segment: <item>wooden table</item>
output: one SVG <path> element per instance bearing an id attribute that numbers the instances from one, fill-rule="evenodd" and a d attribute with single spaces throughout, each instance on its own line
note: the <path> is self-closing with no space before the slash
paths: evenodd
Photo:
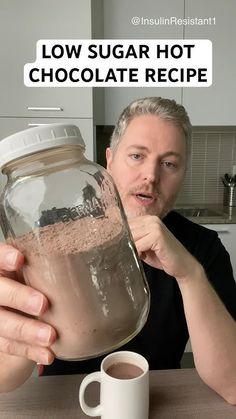
<path id="1" fill-rule="evenodd" d="M 201 380 L 194 369 L 182 369 L 184 370 L 150 371 L 150 419 L 224 419 L 236 418 L 236 406 L 231 406 L 213 391 L 206 386 Z M 83 375 L 70 375 L 68 376 L 52 376 L 48 377 L 32 378 L 26 382 L 23 386 L 13 392 L 0 395 L 0 419 L 29 419 L 38 418 L 57 419 L 61 418 L 66 419 L 83 419 L 88 418 L 80 409 L 78 401 L 78 391 Z M 93 383 L 89 388 L 89 392 L 88 402 L 92 405 L 96 405 L 98 400 L 99 388 L 97 383 Z"/>

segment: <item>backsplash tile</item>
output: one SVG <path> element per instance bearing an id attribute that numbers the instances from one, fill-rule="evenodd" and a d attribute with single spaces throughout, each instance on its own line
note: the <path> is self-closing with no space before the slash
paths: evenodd
<path id="1" fill-rule="evenodd" d="M 191 143 L 191 150 L 185 180 L 176 204 L 193 204 L 206 203 L 219 204 L 223 203 L 223 186 L 220 177 L 227 173 L 232 174 L 233 167 L 236 163 L 236 127 L 205 127 L 203 128 L 194 128 Z"/>

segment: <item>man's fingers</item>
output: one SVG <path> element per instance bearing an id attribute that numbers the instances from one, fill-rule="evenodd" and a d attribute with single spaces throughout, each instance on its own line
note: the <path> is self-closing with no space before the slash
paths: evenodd
<path id="1" fill-rule="evenodd" d="M 3 271 L 13 271 L 17 270 L 22 266 L 24 262 L 24 258 L 23 254 L 13 247 L 4 243 L 0 243 L 0 270 Z"/>
<path id="2" fill-rule="evenodd" d="M 17 274 L 24 262 L 24 255 L 12 246 L 0 243 L 0 337 L 0 352 L 18 356 L 26 357 L 31 360 L 45 364 L 49 364 L 53 362 L 54 356 L 52 352 L 49 348 L 56 338 L 56 331 L 49 325 L 28 316 L 40 316 L 48 309 L 48 301 L 46 297 L 38 291 L 16 280 Z M 21 316 L 20 312 L 24 313 Z"/>
<path id="3" fill-rule="evenodd" d="M 38 345 L 48 347 L 55 341 L 56 337 L 56 333 L 54 329 L 49 325 L 38 320 L 27 317 L 21 316 L 20 314 L 3 309 L 5 308 L 0 308 L 0 336 L 9 339 L 13 339 L 18 341 L 36 346 Z"/>
<path id="4" fill-rule="evenodd" d="M 0 277 L 0 290 L 1 288 L 0 297 L 0 306 L 9 307 L 26 313 L 32 315 L 36 315 L 38 316 L 45 312 L 48 307 L 48 301 L 46 297 L 42 294 L 29 286 L 25 285 L 13 280 L 6 277 Z"/>
<path id="5" fill-rule="evenodd" d="M 52 363 L 54 359 L 54 355 L 49 349 L 45 347 L 41 347 L 30 345 L 20 342 L 13 340 L 0 337 L 0 352 L 6 353 L 6 354 L 18 356 L 26 358 L 41 364 L 47 365 Z"/>
<path id="6" fill-rule="evenodd" d="M 161 230 L 161 222 L 157 217 L 153 216 L 141 216 L 143 217 L 138 217 L 130 220 L 129 224 L 134 241 L 136 241 L 149 234 L 155 232 L 156 235 L 159 235 Z"/>
<path id="7" fill-rule="evenodd" d="M 135 244 L 139 255 L 143 253 L 144 252 L 150 251 L 154 251 L 154 247 L 156 247 L 156 243 L 153 237 L 152 237 L 153 235 L 151 233 L 135 241 Z"/>

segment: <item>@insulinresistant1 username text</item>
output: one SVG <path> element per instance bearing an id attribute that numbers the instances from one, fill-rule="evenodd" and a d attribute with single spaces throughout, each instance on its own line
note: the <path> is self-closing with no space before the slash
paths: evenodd
<path id="1" fill-rule="evenodd" d="M 144 25 L 151 26 L 169 26 L 173 25 L 182 26 L 193 26 L 216 25 L 216 17 L 193 17 L 179 18 L 175 16 L 167 17 L 156 17 L 152 18 L 146 17 L 132 16 L 131 21 L 132 25 L 137 26 L 146 26 Z"/>

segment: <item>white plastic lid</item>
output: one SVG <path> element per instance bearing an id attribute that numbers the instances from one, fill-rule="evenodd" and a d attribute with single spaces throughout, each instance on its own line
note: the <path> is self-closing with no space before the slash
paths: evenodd
<path id="1" fill-rule="evenodd" d="M 48 124 L 45 125 L 27 129 L 16 133 L 0 141 L 0 167 L 2 167 L 6 164 L 20 157 L 28 155 L 38 151 L 56 147 L 67 144 L 70 145 L 79 145 L 85 151 L 85 144 L 78 127 L 74 125 L 60 124 Z"/>

